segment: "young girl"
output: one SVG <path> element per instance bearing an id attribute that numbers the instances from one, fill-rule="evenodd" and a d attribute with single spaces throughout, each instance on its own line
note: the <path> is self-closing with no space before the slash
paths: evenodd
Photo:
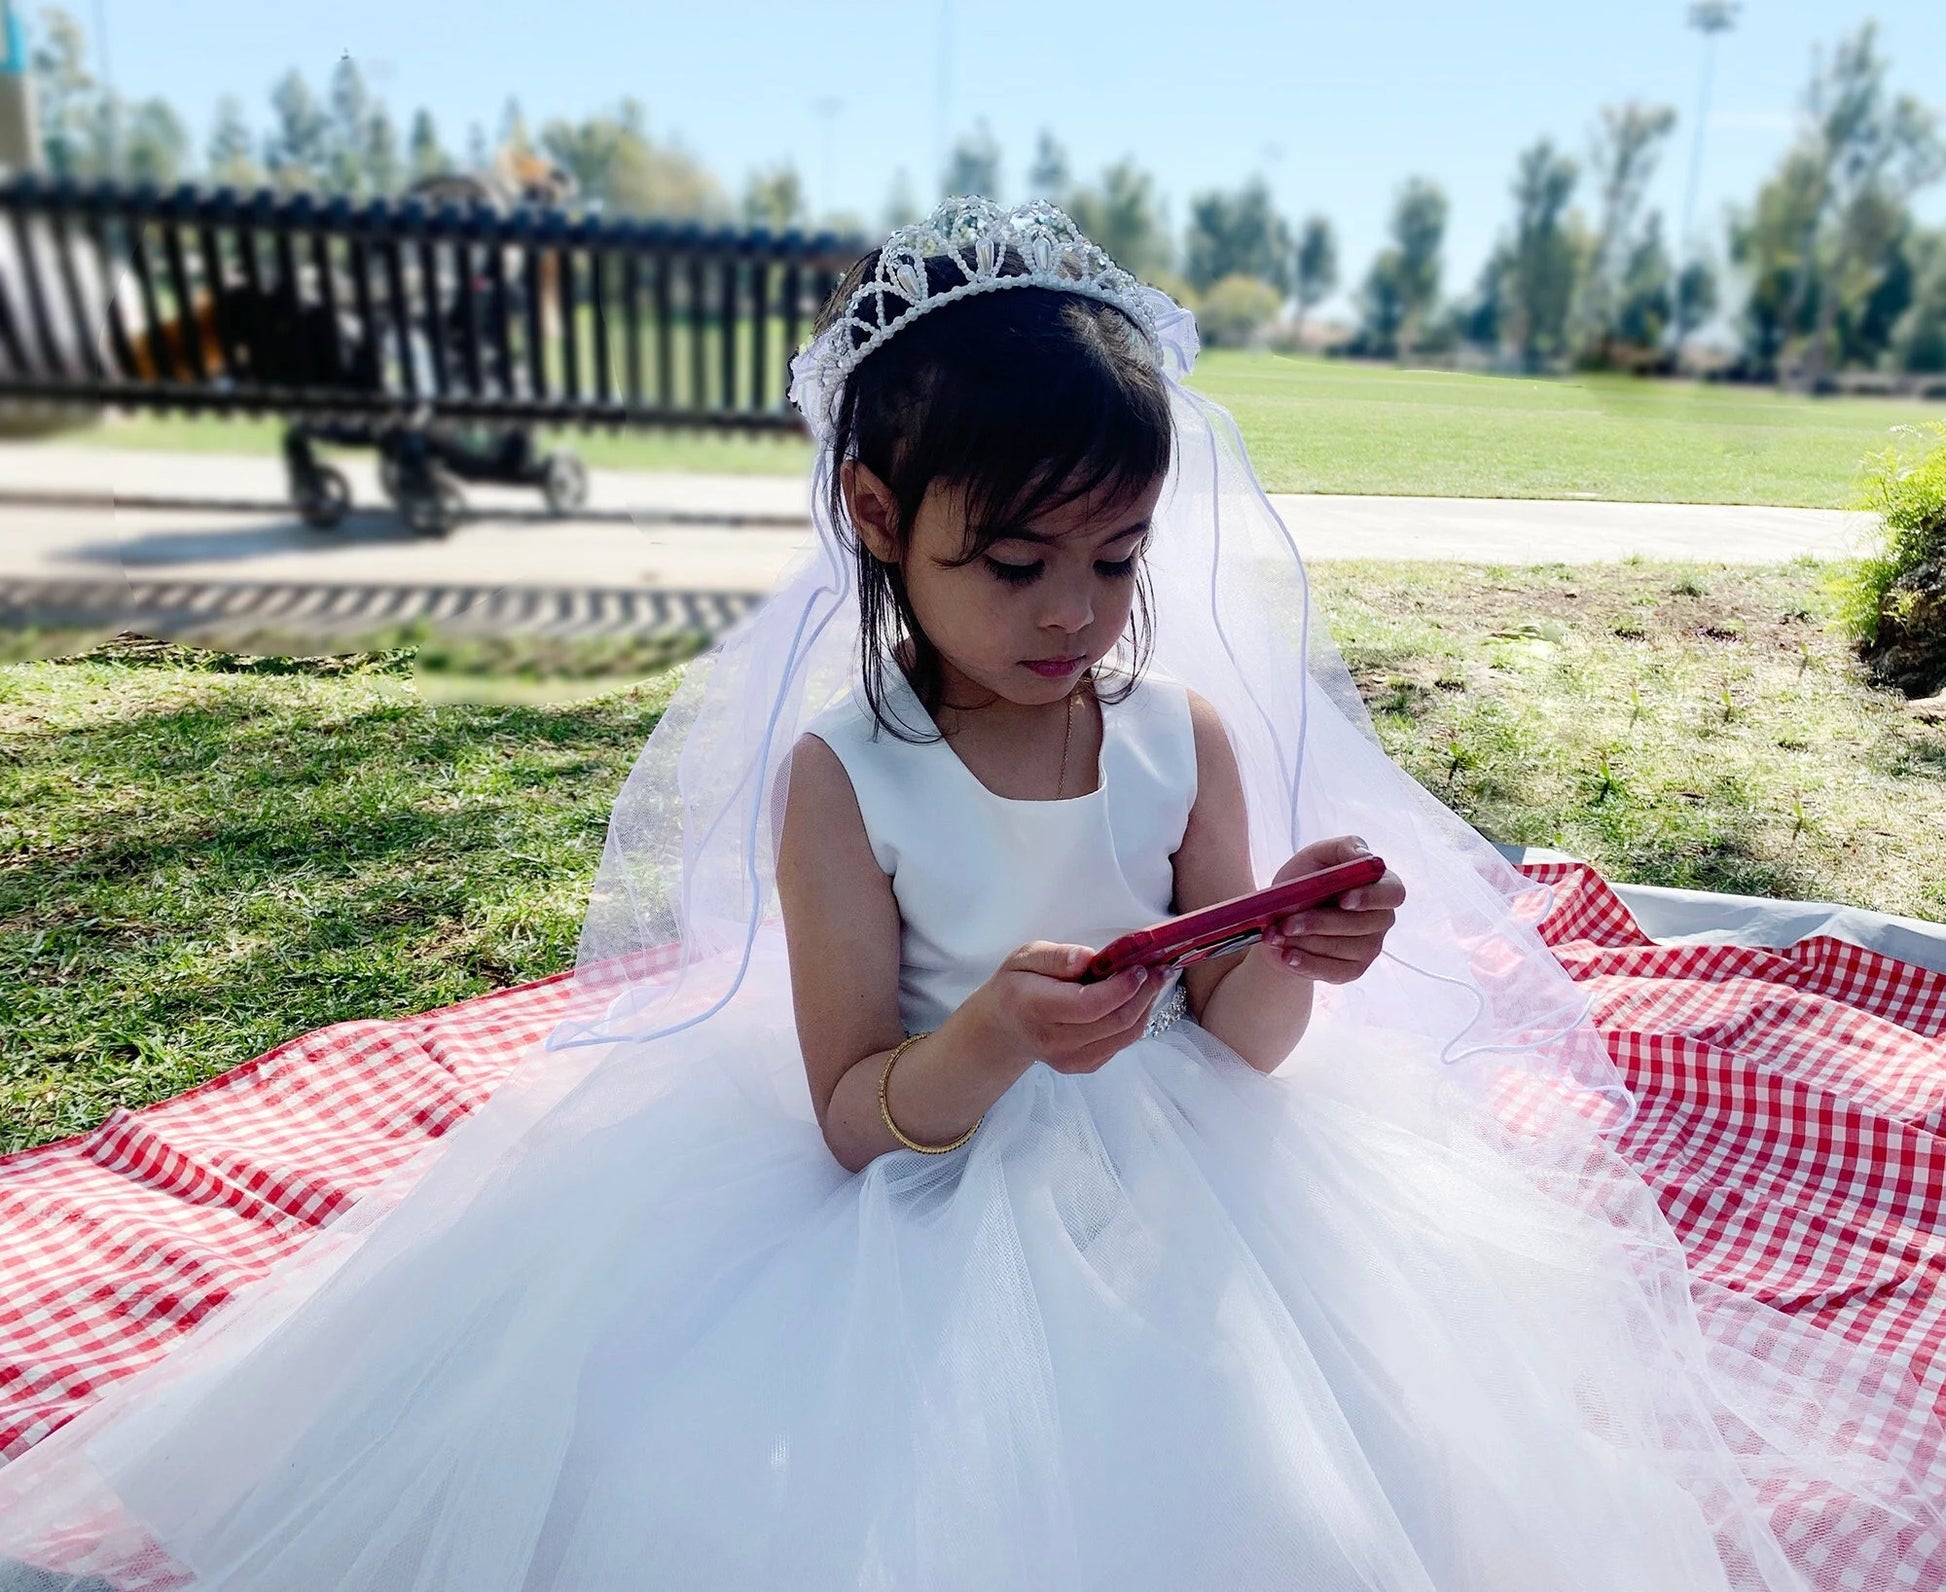
<path id="1" fill-rule="evenodd" d="M 1900 1371 L 1691 1277 L 1645 1186 L 1600 1138 L 1628 1105 L 1567 981 L 1525 924 L 1518 884 L 1480 842 L 1382 759 L 1306 599 L 1300 566 L 1222 412 L 1184 387 L 1194 330 L 1048 209 L 955 201 L 860 264 L 797 365 L 794 392 L 821 443 L 818 550 L 772 603 L 689 674 L 616 807 L 569 1021 L 433 1158 L 380 1190 L 169 1356 L 0 1473 L 0 1549 L 55 1571 L 0 1570 L 6 1592 L 96 1572 L 116 1586 L 540 1589 L 1732 1589 L 1940 1585 L 1939 1428 Z M 1092 949 L 1129 928 L 1357 853 L 1363 835 L 1395 871 L 1244 952 L 1164 978 L 1075 979 Z"/>

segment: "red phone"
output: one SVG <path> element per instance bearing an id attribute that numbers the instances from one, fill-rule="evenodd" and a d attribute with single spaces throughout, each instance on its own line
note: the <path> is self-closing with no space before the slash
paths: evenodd
<path id="1" fill-rule="evenodd" d="M 1166 971 L 1253 945 L 1277 920 L 1320 904 L 1356 888 L 1377 882 L 1387 867 L 1379 856 L 1363 856 L 1280 884 L 1205 907 L 1120 937 L 1100 950 L 1081 973 L 1080 983 L 1102 981 L 1133 966 Z"/>

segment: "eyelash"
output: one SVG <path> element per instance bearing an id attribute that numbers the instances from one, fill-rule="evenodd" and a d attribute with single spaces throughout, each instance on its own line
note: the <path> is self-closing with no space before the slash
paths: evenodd
<path id="1" fill-rule="evenodd" d="M 1043 568 L 1042 564 L 1017 565 L 1007 564 L 989 557 L 984 560 L 988 568 L 1000 581 L 1011 586 L 1025 586 L 1039 577 Z M 1133 554 L 1124 560 L 1097 562 L 1096 569 L 1104 578 L 1115 579 L 1129 578 L 1134 574 L 1139 556 Z"/>

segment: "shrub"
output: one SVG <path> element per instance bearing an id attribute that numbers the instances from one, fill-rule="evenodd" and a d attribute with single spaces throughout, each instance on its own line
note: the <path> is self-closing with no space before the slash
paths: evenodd
<path id="1" fill-rule="evenodd" d="M 1834 584 L 1838 620 L 1884 679 L 1922 696 L 1946 681 L 1946 421 L 1896 429 L 1897 442 L 1864 461 L 1859 507 L 1875 512 L 1880 522 L 1878 545 L 1847 566 Z"/>
<path id="2" fill-rule="evenodd" d="M 1261 330 L 1280 315 L 1283 297 L 1273 285 L 1254 277 L 1234 273 L 1217 281 L 1203 294 L 1197 314 L 1198 331 L 1203 341 L 1212 346 L 1245 346 L 1254 341 Z"/>

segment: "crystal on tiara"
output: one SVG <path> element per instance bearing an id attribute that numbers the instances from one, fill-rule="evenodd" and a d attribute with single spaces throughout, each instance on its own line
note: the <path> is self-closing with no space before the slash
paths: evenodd
<path id="1" fill-rule="evenodd" d="M 926 220 L 894 231 L 881 247 L 874 275 L 851 293 L 840 316 L 793 359 L 790 395 L 820 441 L 831 433 L 846 377 L 861 361 L 924 313 L 975 294 L 1024 287 L 1043 287 L 1095 299 L 1121 309 L 1160 351 L 1156 302 L 1169 302 L 1146 288 L 1089 239 L 1063 211 L 1042 200 L 1008 208 L 981 197 L 947 198 Z M 961 281 L 937 288 L 928 282 L 927 261 L 944 259 L 960 272 Z"/>

